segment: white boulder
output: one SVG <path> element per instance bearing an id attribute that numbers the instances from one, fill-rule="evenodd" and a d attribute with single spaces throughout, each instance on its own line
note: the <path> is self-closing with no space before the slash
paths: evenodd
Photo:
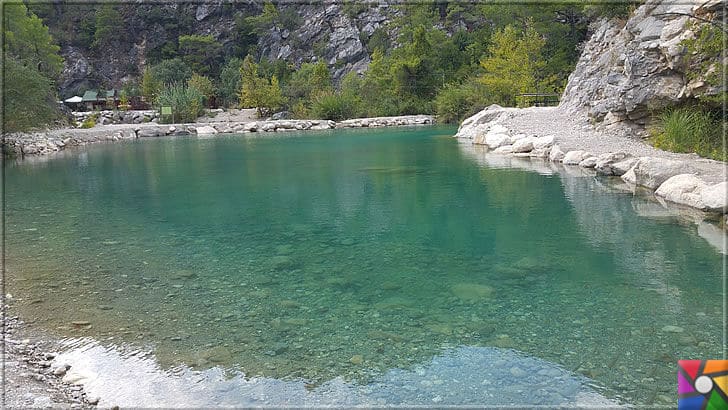
<path id="1" fill-rule="evenodd" d="M 493 133 L 489 132 L 485 137 L 485 144 L 491 149 L 495 149 L 504 145 L 509 145 L 510 138 L 507 134 L 499 133 Z"/>
<path id="2" fill-rule="evenodd" d="M 208 135 L 217 134 L 218 132 L 214 127 L 210 126 L 201 126 L 196 128 L 196 133 L 199 135 Z"/>
<path id="3" fill-rule="evenodd" d="M 659 187 L 654 194 L 668 201 L 689 206 L 700 209 L 707 209 L 702 200 L 702 192 L 707 185 L 704 181 L 692 174 L 679 174 L 669 178 L 663 183 Z"/>
<path id="4" fill-rule="evenodd" d="M 503 154 L 508 154 L 513 153 L 513 146 L 511 145 L 504 145 L 497 148 L 493 151 L 494 153 Z"/>
<path id="5" fill-rule="evenodd" d="M 534 149 L 533 143 L 536 138 L 530 137 L 526 137 L 516 140 L 513 144 L 513 153 L 522 153 L 529 152 Z"/>
<path id="6" fill-rule="evenodd" d="M 701 200 L 704 204 L 706 210 L 717 212 L 728 212 L 728 182 L 725 181 L 714 185 L 705 187 L 701 193 Z"/>
<path id="7" fill-rule="evenodd" d="M 533 148 L 536 149 L 542 149 L 551 147 L 554 143 L 556 138 L 552 135 L 548 135 L 546 136 L 540 137 L 536 137 L 533 141 Z"/>
<path id="8" fill-rule="evenodd" d="M 562 161 L 566 165 L 578 165 L 582 161 L 592 155 L 587 152 L 582 150 L 576 150 L 574 151 L 570 151 L 566 153 Z"/>
<path id="9" fill-rule="evenodd" d="M 549 156 L 549 160 L 553 162 L 560 162 L 564 159 L 565 154 L 560 148 L 557 144 L 551 147 L 551 148 Z"/>
<path id="10" fill-rule="evenodd" d="M 691 169 L 688 165 L 683 162 L 661 158 L 645 157 L 641 157 L 622 177 L 624 181 L 637 186 L 643 186 L 652 189 L 656 189 L 669 178 L 676 175 L 689 173 Z"/>
<path id="11" fill-rule="evenodd" d="M 597 157 L 591 156 L 589 156 L 581 161 L 578 165 L 583 168 L 594 168 L 596 164 L 597 160 Z"/>

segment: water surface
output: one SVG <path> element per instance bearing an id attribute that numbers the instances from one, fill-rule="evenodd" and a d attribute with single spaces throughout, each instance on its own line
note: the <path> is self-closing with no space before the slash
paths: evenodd
<path id="1" fill-rule="evenodd" d="M 258 137 L 246 135 L 165 138 L 91 147 L 52 158 L 8 164 L 6 198 L 8 291 L 16 295 L 22 315 L 63 338 L 113 350 L 149 353 L 158 369 L 171 377 L 180 372 L 221 372 L 229 378 L 269 381 L 254 386 L 271 400 L 251 402 L 238 383 L 216 396 L 220 404 L 280 403 L 284 383 L 326 392 L 336 380 L 352 389 L 377 386 L 376 393 L 329 395 L 371 404 L 483 403 L 550 404 L 578 403 L 577 395 L 595 391 L 608 399 L 630 403 L 674 403 L 676 360 L 721 357 L 722 268 L 720 252 L 698 235 L 697 225 L 664 211 L 660 204 L 613 189 L 605 181 L 569 172 L 537 172 L 498 166 L 449 137 L 454 128 L 425 128 L 339 131 Z M 483 373 L 485 364 L 498 362 L 499 373 L 478 383 L 505 382 L 521 396 L 470 385 L 468 375 Z M 531 394 L 542 381 L 528 380 L 542 370 L 544 378 L 562 376 L 568 389 Z M 462 357 L 472 357 L 461 382 L 436 364 L 462 367 Z M 436 393 L 444 382 L 470 389 L 452 397 Z M 429 386 L 417 377 L 419 368 L 436 369 Z M 410 380 L 418 391 L 408 396 L 395 380 Z M 302 396 L 300 403 L 337 404 L 337 400 L 318 401 Z"/>

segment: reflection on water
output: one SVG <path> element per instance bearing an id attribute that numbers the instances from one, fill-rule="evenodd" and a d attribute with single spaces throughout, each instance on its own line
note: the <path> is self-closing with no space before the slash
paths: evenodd
<path id="1" fill-rule="evenodd" d="M 213 139 L 175 138 L 97 147 L 51 160 L 15 164 L 7 168 L 7 251 L 8 287 L 24 317 L 64 337 L 90 337 L 109 346 L 126 346 L 151 352 L 163 372 L 180 368 L 241 373 L 254 380 L 304 381 L 316 389 L 338 380 L 350 385 L 372 386 L 394 373 L 406 379 L 409 372 L 442 354 L 443 345 L 515 350 L 590 378 L 607 398 L 635 403 L 673 403 L 675 360 L 721 355 L 721 256 L 699 233 L 710 232 L 679 213 L 666 216 L 661 204 L 632 195 L 574 168 L 560 168 L 544 162 L 489 155 L 445 137 L 452 129 L 425 128 L 413 130 L 362 130 L 286 136 L 268 139 L 226 135 Z"/>
<path id="2" fill-rule="evenodd" d="M 98 406 L 147 407 L 181 407 L 214 406 L 246 407 L 253 406 L 321 406 L 464 405 L 501 406 L 514 404 L 555 406 L 562 405 L 613 407 L 616 403 L 601 396 L 590 387 L 588 379 L 547 362 L 519 354 L 511 350 L 485 347 L 463 347 L 446 349 L 430 360 L 408 369 L 391 369 L 364 385 L 350 383 L 339 377 L 316 386 L 308 385 L 304 380 L 282 380 L 260 377 L 246 378 L 244 374 L 222 370 L 217 367 L 199 372 L 182 365 L 166 370 L 161 369 L 151 357 L 140 351 L 122 352 L 114 348 L 104 347 L 90 339 L 69 339 L 63 343 L 65 351 L 55 359 L 55 363 L 73 363 L 66 379 L 82 384 L 89 395 L 103 398 Z"/>

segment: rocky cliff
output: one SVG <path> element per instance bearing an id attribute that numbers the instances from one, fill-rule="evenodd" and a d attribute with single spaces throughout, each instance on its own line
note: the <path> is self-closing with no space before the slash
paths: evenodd
<path id="1" fill-rule="evenodd" d="M 61 95 L 65 97 L 98 86 L 119 87 L 140 74 L 150 55 L 164 55 L 181 34 L 211 35 L 221 44 L 224 55 L 244 57 L 239 47 L 250 39 L 247 27 L 240 27 L 245 17 L 259 15 L 263 9 L 262 2 L 254 1 L 229 3 L 218 0 L 213 2 L 189 3 L 165 2 L 153 4 L 122 4 L 118 6 L 122 19 L 118 24 L 118 38 L 104 49 L 96 49 L 78 40 L 83 36 L 84 25 L 94 20 L 94 10 L 89 5 L 69 5 L 58 3 L 45 21 L 61 43 L 65 66 L 60 83 Z M 317 4 L 278 3 L 277 10 L 280 14 L 289 16 L 289 24 L 273 24 L 262 33 L 258 33 L 256 43 L 251 48 L 261 57 L 272 60 L 282 59 L 297 66 L 304 62 L 326 61 L 336 81 L 348 72 L 365 70 L 370 60 L 366 45 L 377 29 L 389 41 L 393 41 L 396 34 L 384 26 L 401 12 L 385 2 L 363 6 L 350 6 L 325 2 Z"/>
<path id="2" fill-rule="evenodd" d="M 644 125 L 651 111 L 673 105 L 697 96 L 717 94 L 720 90 L 707 85 L 701 77 L 690 79 L 688 75 L 689 65 L 683 40 L 694 37 L 697 26 L 708 24 L 706 20 L 721 21 L 725 7 L 725 0 L 691 0 L 678 2 L 669 0 L 647 0 L 627 21 L 603 20 L 593 25 L 594 33 L 585 45 L 583 53 L 570 77 L 562 99 L 561 106 L 572 111 L 586 111 L 591 118 L 606 125 L 621 123 Z"/>

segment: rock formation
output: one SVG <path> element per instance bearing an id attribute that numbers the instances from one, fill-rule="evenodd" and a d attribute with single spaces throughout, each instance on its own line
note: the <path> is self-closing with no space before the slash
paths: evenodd
<path id="1" fill-rule="evenodd" d="M 561 99 L 561 106 L 572 111 L 586 111 L 591 118 L 607 125 L 623 122 L 644 125 L 651 110 L 663 108 L 702 94 L 716 94 L 719 90 L 709 88 L 700 78 L 689 80 L 686 74 L 688 69 L 685 57 L 686 49 L 680 42 L 694 36 L 693 24 L 709 24 L 700 19 L 720 19 L 726 0 L 696 0 L 679 2 L 664 0 L 647 0 L 628 21 L 603 20 L 595 24 L 593 35 L 587 43 Z"/>

